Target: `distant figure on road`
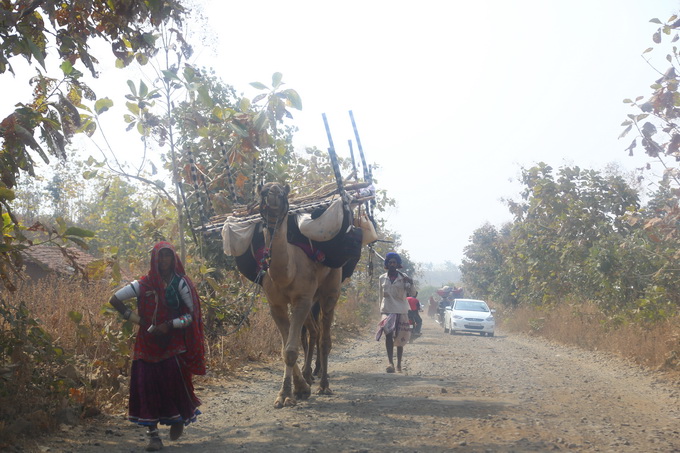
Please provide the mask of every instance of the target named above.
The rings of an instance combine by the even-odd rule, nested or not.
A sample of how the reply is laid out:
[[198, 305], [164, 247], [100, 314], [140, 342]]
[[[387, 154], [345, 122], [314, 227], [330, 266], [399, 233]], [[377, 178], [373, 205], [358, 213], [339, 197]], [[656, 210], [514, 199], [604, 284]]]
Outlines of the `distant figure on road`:
[[419, 313], [422, 309], [421, 310], [421, 305], [417, 297], [417, 290], [413, 297], [406, 297], [409, 304], [409, 310], [408, 315], [409, 319], [413, 322], [414, 326], [413, 335], [420, 336], [422, 325], [422, 319]]
[[437, 313], [437, 309], [438, 305], [433, 296], [430, 296], [428, 304], [428, 315], [430, 318], [434, 318], [435, 314]]

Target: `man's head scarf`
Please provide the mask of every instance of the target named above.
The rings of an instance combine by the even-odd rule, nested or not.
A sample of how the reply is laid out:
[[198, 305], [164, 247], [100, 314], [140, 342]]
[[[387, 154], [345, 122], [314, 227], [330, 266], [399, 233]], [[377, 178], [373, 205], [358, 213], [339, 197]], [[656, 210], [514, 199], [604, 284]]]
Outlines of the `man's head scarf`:
[[397, 269], [403, 268], [402, 267], [402, 261], [400, 255], [395, 252], [388, 252], [386, 256], [384, 262], [384, 268], [387, 269], [388, 267], [387, 263], [392, 259], [396, 259], [397, 263]]

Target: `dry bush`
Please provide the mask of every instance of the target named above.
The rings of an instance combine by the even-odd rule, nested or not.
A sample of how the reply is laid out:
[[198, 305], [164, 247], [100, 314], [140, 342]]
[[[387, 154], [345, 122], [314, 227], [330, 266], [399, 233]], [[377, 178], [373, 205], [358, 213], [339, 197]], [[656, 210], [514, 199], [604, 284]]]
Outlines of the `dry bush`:
[[334, 333], [336, 337], [344, 338], [358, 334], [366, 324], [371, 315], [369, 306], [364, 302], [358, 299], [356, 295], [351, 293], [346, 296], [340, 298], [336, 307], [334, 322]]
[[[124, 414], [126, 409], [134, 332], [122, 332], [123, 323], [120, 317], [104, 309], [114, 289], [105, 283], [86, 283], [55, 278], [46, 278], [41, 280], [24, 282], [15, 293], [1, 295], [6, 307], [14, 307], [11, 315], [0, 306], [0, 438], [8, 441], [29, 433], [55, 428], [65, 417], [66, 410], [72, 419], [95, 414], [100, 410], [115, 414]], [[239, 366], [252, 361], [280, 361], [281, 339], [263, 297], [256, 301], [246, 323], [237, 331], [224, 326], [216, 330], [229, 333], [218, 334], [206, 324], [206, 349], [210, 376], [236, 372]], [[344, 296], [339, 302], [332, 334], [336, 341], [352, 336], [369, 322], [375, 304], [366, 303], [355, 297]], [[47, 334], [40, 348], [30, 348], [17, 342], [11, 348], [11, 339], [18, 331], [11, 318], [19, 315], [15, 309], [23, 305], [27, 309], [21, 314], [26, 320], [23, 336], [37, 329]]]
[[502, 328], [507, 330], [540, 336], [553, 341], [577, 346], [586, 349], [610, 352], [650, 368], [680, 370], [680, 319], [673, 318], [654, 324], [648, 324], [629, 321], [624, 322], [619, 319], [614, 320], [601, 311], [593, 304], [565, 304], [550, 308], [522, 307], [514, 310], [500, 309], [497, 317]]
[[208, 342], [209, 356], [209, 365], [214, 372], [229, 371], [243, 363], [248, 361], [267, 360], [280, 355], [281, 347], [281, 337], [265, 303], [260, 302], [254, 311], [249, 315], [247, 323], [237, 331], [220, 336], [213, 340]]
[[19, 283], [17, 292], [2, 294], [2, 306], [0, 310], [0, 366], [2, 373], [0, 384], [0, 438], [12, 439], [25, 434], [54, 427], [58, 419], [77, 418], [83, 415], [94, 415], [98, 394], [103, 391], [110, 397], [113, 384], [98, 385], [93, 370], [110, 359], [110, 347], [98, 338], [106, 322], [100, 310], [109, 288], [102, 284], [84, 284], [55, 279], [38, 280]]

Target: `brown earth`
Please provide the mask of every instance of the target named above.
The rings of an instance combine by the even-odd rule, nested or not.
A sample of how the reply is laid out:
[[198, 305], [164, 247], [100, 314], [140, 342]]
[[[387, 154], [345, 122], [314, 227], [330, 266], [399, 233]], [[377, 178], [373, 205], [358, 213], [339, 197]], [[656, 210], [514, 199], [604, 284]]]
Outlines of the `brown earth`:
[[[536, 452], [553, 451], [596, 452], [680, 452], [680, 379], [663, 373], [641, 369], [612, 356], [548, 343], [541, 339], [500, 332], [494, 337], [445, 334], [435, 322], [426, 318], [422, 336], [406, 347], [403, 373], [387, 374], [384, 342], [376, 343], [369, 328], [361, 339], [335, 345], [330, 366], [332, 396], [313, 396], [292, 408], [273, 409], [282, 373], [278, 364], [244, 367], [238, 379], [224, 380], [215, 377], [197, 382], [204, 405], [198, 423], [188, 427], [180, 441], [170, 442], [166, 427], [162, 434], [166, 451], [319, 452]], [[75, 426], [62, 425], [59, 433], [23, 447], [23, 451], [77, 452], [115, 452], [144, 451], [144, 429], [127, 422], [121, 414], [114, 416], [101, 415]]]

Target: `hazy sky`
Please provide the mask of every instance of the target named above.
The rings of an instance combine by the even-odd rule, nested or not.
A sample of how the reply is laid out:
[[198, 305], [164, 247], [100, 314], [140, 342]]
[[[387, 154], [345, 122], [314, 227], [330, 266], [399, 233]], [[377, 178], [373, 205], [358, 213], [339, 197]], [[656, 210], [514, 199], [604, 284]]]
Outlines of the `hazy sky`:
[[[629, 170], [647, 161], [641, 157], [629, 158], [624, 150], [632, 138], [617, 139], [628, 110], [621, 100], [651, 93], [649, 86], [658, 76], [641, 56], [657, 26], [648, 22], [654, 16], [665, 21], [680, 5], [671, 0], [493, 0], [472, 2], [429, 0], [414, 2], [370, 0], [334, 2], [302, 1], [242, 1], [206, 0], [206, 7], [216, 51], [198, 46], [192, 63], [213, 67], [223, 80], [251, 98], [258, 92], [248, 85], [255, 80], [270, 85], [273, 72], [283, 72], [283, 81], [301, 95], [304, 111], [294, 113], [294, 123], [299, 129], [295, 146], [329, 147], [321, 115], [326, 112], [338, 154], [349, 157], [348, 139], [353, 139], [348, 111], [353, 110], [368, 161], [380, 165], [373, 176], [399, 205], [385, 215], [391, 230], [401, 233], [404, 247], [416, 262], [460, 262], [473, 230], [488, 222], [498, 226], [511, 218], [501, 198], [518, 198], [518, 170], [543, 160], [554, 167], [569, 165], [600, 169], [614, 161]], [[108, 96], [115, 85], [126, 91], [125, 76], [100, 54], [104, 69], [97, 92]], [[27, 79], [21, 77], [14, 81], [3, 79], [5, 92], [17, 95]], [[666, 70], [665, 53], [651, 52], [661, 71]], [[123, 137], [123, 122], [109, 129], [110, 137]], [[114, 109], [106, 115], [120, 119], [123, 113]], [[122, 95], [112, 100], [122, 107]]]
[[[497, 226], [511, 218], [500, 197], [518, 198], [518, 169], [543, 161], [555, 167], [565, 164], [600, 169], [613, 161], [630, 170], [646, 160], [629, 158], [624, 150], [632, 137], [618, 140], [628, 110], [621, 100], [650, 93], [649, 86], [658, 76], [640, 55], [652, 44], [651, 36], [658, 26], [648, 21], [656, 16], [663, 21], [678, 10], [678, 2], [657, 0], [567, 0], [447, 2], [426, 0], [417, 2], [383, 1], [308, 2], [255, 1], [237, 2], [210, 1], [207, 9], [220, 38], [215, 68], [228, 82], [250, 94], [247, 83], [256, 80], [269, 84], [271, 72], [282, 72], [286, 83], [300, 93], [305, 108], [294, 116], [300, 130], [296, 145], [328, 148], [321, 114], [326, 112], [338, 153], [349, 156], [347, 140], [353, 138], [347, 111], [353, 111], [368, 160], [381, 166], [374, 176], [399, 206], [386, 215], [391, 230], [401, 233], [404, 247], [416, 261], [442, 263], [447, 260], [459, 263], [472, 232], [487, 221]], [[653, 54], [662, 71], [666, 69], [665, 54]]]

